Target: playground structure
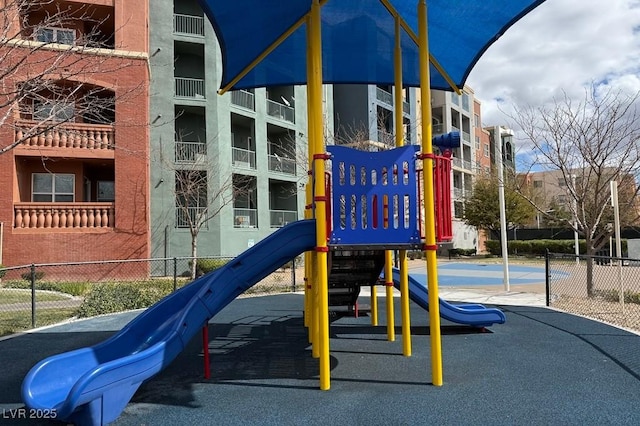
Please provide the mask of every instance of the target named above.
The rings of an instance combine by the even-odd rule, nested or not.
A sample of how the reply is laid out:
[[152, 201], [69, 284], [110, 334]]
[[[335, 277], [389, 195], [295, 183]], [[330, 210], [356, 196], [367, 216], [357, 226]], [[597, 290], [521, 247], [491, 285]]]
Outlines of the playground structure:
[[[387, 302], [387, 331], [389, 340], [394, 340], [393, 288], [398, 287], [401, 296], [403, 355], [411, 356], [409, 298], [429, 311], [432, 385], [443, 385], [440, 325], [440, 311], [449, 320], [481, 327], [504, 322], [504, 315], [498, 310], [476, 305], [457, 307], [440, 300], [438, 294], [436, 253], [438, 236], [443, 240], [451, 234], [449, 159], [434, 155], [431, 124], [429, 51], [426, 1], [419, 0], [417, 10], [418, 35], [400, 18], [391, 1], [380, 1], [394, 18], [395, 32], [394, 58], [396, 121], [396, 149], [380, 153], [357, 152], [343, 147], [324, 147], [322, 104], [321, 4], [327, 1], [312, 0], [309, 12], [297, 22], [306, 25], [307, 85], [309, 140], [309, 181], [306, 187], [305, 220], [286, 225], [235, 258], [232, 262], [194, 281], [145, 311], [114, 336], [101, 344], [50, 357], [33, 366], [23, 382], [22, 396], [29, 409], [56, 410], [58, 419], [84, 424], [106, 424], [117, 418], [141, 384], [166, 367], [209, 320], [238, 296], [271, 272], [301, 253], [305, 253], [305, 324], [308, 328], [313, 357], [319, 359], [319, 388], [330, 389], [329, 338], [329, 303], [352, 304], [360, 286], [374, 284], [383, 268]], [[417, 46], [422, 120], [422, 147], [404, 146], [402, 122], [402, 57], [401, 28], [411, 35]], [[427, 289], [408, 277], [407, 249], [418, 249], [426, 251]], [[498, 6], [509, 9], [496, 21], [498, 34], [541, 2], [521, 2]], [[213, 0], [200, 0], [205, 13], [214, 22]], [[372, 324], [377, 325], [377, 294], [372, 286]], [[230, 90], [247, 71], [243, 71], [221, 89], [220, 94]], [[393, 271], [391, 250], [399, 250], [399, 268]], [[291, 33], [286, 31], [265, 52], [276, 48]], [[449, 139], [435, 140], [446, 150], [456, 137], [449, 135]], [[480, 52], [497, 37], [492, 32], [478, 48]], [[455, 91], [460, 89], [439, 67], [440, 74]], [[332, 161], [331, 179], [327, 179], [326, 163]], [[259, 55], [248, 67], [254, 67], [265, 56]], [[442, 184], [434, 185], [434, 169]], [[347, 2], [332, 2], [339, 8]]]

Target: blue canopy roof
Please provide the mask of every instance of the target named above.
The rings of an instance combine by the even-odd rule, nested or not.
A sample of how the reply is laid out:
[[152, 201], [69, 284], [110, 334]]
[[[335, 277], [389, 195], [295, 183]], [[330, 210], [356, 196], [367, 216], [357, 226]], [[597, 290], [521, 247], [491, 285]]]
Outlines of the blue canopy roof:
[[[323, 79], [325, 83], [393, 84], [394, 19], [380, 0], [327, 0], [322, 7]], [[471, 70], [484, 51], [512, 25], [545, 0], [427, 0], [430, 52], [458, 87], [462, 88]], [[225, 87], [264, 51], [309, 12], [312, 0], [199, 0], [204, 11], [213, 24], [222, 50], [223, 70], [221, 87]], [[232, 87], [234, 89], [306, 83], [306, 26], [303, 22], [293, 33]], [[418, 46], [404, 29], [401, 35], [403, 58], [403, 83], [408, 86], [419, 86]], [[412, 30], [413, 34], [418, 34], [417, 4], [419, 0], [388, 0]], [[452, 90], [443, 77], [432, 65], [431, 70], [431, 89]]]

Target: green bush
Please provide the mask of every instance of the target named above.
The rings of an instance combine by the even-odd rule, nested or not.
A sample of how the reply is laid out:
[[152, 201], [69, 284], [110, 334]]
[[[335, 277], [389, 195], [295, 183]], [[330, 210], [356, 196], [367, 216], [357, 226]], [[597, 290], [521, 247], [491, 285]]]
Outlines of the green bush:
[[[607, 301], [612, 302], [619, 302], [619, 291], [611, 289], [612, 290], [596, 290], [595, 295], [602, 298]], [[640, 293], [627, 290], [624, 293], [624, 302], [629, 303], [640, 304]]]
[[199, 276], [208, 273], [221, 267], [228, 263], [230, 259], [197, 259], [196, 264], [196, 274]]
[[[32, 277], [32, 275], [31, 271], [27, 271], [29, 272], [22, 273], [21, 276], [22, 279], [27, 281], [31, 281]], [[34, 277], [36, 281], [40, 280], [44, 277], [45, 273], [42, 271], [36, 271], [34, 275]]]
[[[552, 253], [564, 253], [571, 254], [575, 253], [574, 244], [576, 240], [561, 240], [544, 239], [540, 240], [514, 240], [508, 241], [508, 250], [509, 254], [544, 256], [547, 250]], [[488, 252], [493, 255], [502, 255], [501, 244], [500, 240], [490, 240], [485, 242], [485, 247]], [[586, 253], [586, 244], [584, 240], [579, 240], [579, 249], [580, 253]], [[626, 239], [621, 241], [622, 251], [626, 252], [627, 243]]]
[[4, 277], [6, 273], [6, 272], [4, 265], [0, 264], [0, 279]]
[[110, 313], [121, 312], [129, 310], [145, 308], [150, 306], [160, 300], [170, 292], [163, 288], [163, 286], [153, 287], [146, 285], [123, 283], [121, 284], [110, 283], [106, 284], [98, 284], [92, 287], [77, 312], [78, 317], [87, 317]]

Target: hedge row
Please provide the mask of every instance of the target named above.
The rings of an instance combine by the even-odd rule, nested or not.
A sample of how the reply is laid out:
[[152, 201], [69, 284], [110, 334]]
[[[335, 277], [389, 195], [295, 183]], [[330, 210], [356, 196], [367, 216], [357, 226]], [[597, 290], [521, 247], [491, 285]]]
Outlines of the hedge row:
[[[508, 241], [507, 245], [509, 254], [527, 255], [544, 256], [547, 250], [552, 253], [566, 253], [571, 254], [575, 253], [574, 240], [556, 240], [545, 239], [541, 240], [514, 240]], [[486, 250], [493, 255], [502, 255], [501, 242], [497, 240], [490, 240], [485, 242]], [[579, 253], [586, 253], [586, 244], [584, 240], [579, 240]], [[626, 253], [627, 247], [627, 240], [621, 240], [622, 251]]]

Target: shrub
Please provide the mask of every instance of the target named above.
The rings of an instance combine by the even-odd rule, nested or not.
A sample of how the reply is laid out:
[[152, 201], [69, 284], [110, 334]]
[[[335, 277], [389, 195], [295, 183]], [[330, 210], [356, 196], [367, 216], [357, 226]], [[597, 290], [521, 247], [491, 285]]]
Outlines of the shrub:
[[199, 276], [208, 273], [221, 267], [228, 263], [230, 259], [197, 259], [196, 264], [196, 274]]
[[6, 273], [6, 272], [4, 265], [0, 264], [0, 279], [4, 277]]
[[[27, 271], [29, 272], [22, 273], [21, 276], [22, 279], [27, 281], [31, 281], [32, 277], [32, 275], [31, 271]], [[45, 275], [44, 271], [36, 271], [34, 275], [34, 277], [36, 281], [41, 280], [44, 276]]]
[[[619, 291], [611, 289], [609, 290], [596, 290], [595, 295], [609, 302], [619, 302]], [[624, 302], [629, 303], [640, 304], [640, 293], [628, 290], [624, 290]]]
[[161, 287], [153, 287], [145, 285], [133, 284], [120, 284], [111, 283], [107, 284], [100, 284], [93, 286], [81, 305], [78, 309], [77, 314], [78, 317], [87, 317], [149, 307], [164, 297], [169, 292]]

